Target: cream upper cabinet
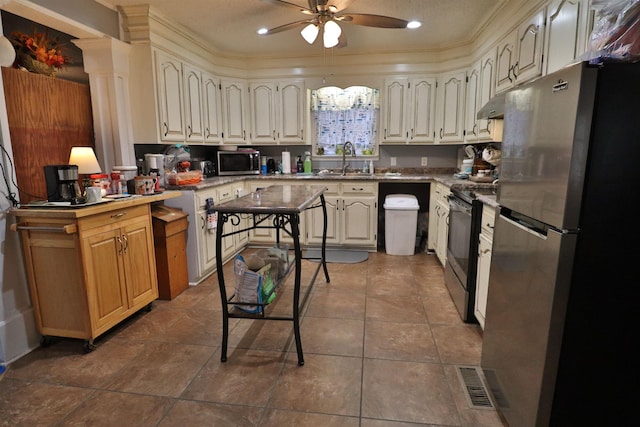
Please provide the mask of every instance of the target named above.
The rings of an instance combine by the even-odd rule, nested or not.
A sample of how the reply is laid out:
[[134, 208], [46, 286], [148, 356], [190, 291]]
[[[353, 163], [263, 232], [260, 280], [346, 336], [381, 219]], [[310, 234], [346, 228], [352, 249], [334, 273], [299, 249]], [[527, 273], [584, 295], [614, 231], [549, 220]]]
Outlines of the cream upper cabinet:
[[465, 88], [466, 82], [466, 71], [462, 70], [441, 75], [438, 79], [436, 106], [437, 110], [436, 141], [439, 143], [459, 143], [464, 141]]
[[495, 90], [495, 50], [492, 49], [471, 67], [467, 75], [466, 107], [465, 114], [465, 143], [488, 142], [496, 142], [502, 140], [502, 122], [498, 120], [477, 119], [477, 112], [483, 106], [494, 96]]
[[481, 62], [479, 60], [468, 70], [466, 79], [465, 116], [464, 114], [465, 120], [464, 139], [466, 143], [478, 142], [478, 121], [476, 118], [478, 109], [480, 105], [479, 96], [479, 92], [481, 77]]
[[251, 130], [250, 139], [252, 143], [273, 144], [277, 142], [276, 127], [276, 107], [277, 89], [275, 83], [263, 82], [253, 82], [249, 84], [250, 104], [251, 111], [250, 115], [251, 125]]
[[184, 88], [184, 105], [186, 141], [191, 143], [200, 142], [204, 142], [204, 135], [205, 133], [203, 119], [203, 84], [201, 71], [187, 64], [182, 64]]
[[223, 143], [244, 144], [249, 142], [247, 130], [246, 108], [247, 102], [247, 85], [244, 80], [232, 79], [226, 79], [221, 81], [222, 91], [223, 132]]
[[519, 83], [525, 82], [542, 74], [545, 10], [543, 9], [527, 20], [503, 39], [497, 46], [496, 71], [496, 93], [502, 92]]
[[551, 73], [576, 60], [585, 50], [587, 45], [589, 12], [588, 7], [588, 0], [552, 0], [547, 7], [547, 21], [545, 44], [545, 74]]
[[407, 127], [409, 143], [433, 143], [435, 139], [435, 113], [436, 91], [436, 79], [433, 77], [419, 77], [417, 78], [411, 78], [409, 82], [409, 117], [407, 121]]
[[221, 96], [220, 79], [206, 72], [202, 72], [202, 95], [203, 99], [202, 108], [204, 131], [204, 142], [216, 144], [222, 142], [222, 126], [221, 128], [222, 119], [221, 104], [222, 106]]
[[403, 143], [407, 141], [406, 122], [407, 118], [408, 78], [404, 77], [385, 79], [382, 109], [382, 139], [384, 143], [391, 143], [398, 142]]
[[176, 58], [160, 50], [155, 50], [156, 66], [157, 86], [160, 135], [161, 141], [185, 141], [186, 134], [185, 127], [185, 122], [183, 118], [183, 102], [184, 94], [182, 68], [182, 63]]
[[435, 138], [435, 113], [436, 91], [436, 78], [427, 76], [409, 78], [405, 77], [390, 78], [385, 80], [382, 119], [383, 143], [408, 143], [412, 144], [433, 143]]
[[305, 144], [305, 129], [304, 125], [307, 108], [305, 100], [306, 91], [306, 87], [303, 80], [284, 80], [279, 82], [277, 89], [277, 102], [278, 112], [276, 125], [277, 137], [280, 143], [285, 144], [289, 143], [298, 144]]

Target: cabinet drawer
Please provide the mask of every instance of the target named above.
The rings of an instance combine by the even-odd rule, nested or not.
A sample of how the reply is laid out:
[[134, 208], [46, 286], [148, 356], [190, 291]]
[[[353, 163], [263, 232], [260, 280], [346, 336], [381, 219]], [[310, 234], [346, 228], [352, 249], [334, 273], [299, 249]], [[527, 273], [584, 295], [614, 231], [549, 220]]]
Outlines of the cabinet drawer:
[[377, 192], [377, 183], [366, 183], [355, 182], [351, 183], [342, 183], [342, 194], [362, 194], [375, 195]]
[[142, 216], [149, 216], [149, 204], [115, 210], [99, 214], [93, 215], [87, 218], [79, 219], [79, 228], [84, 231], [94, 228], [119, 223]]
[[222, 187], [217, 188], [217, 197], [215, 200], [216, 203], [223, 203], [227, 201], [231, 200], [235, 198], [234, 189], [232, 186], [226, 186]]
[[215, 204], [217, 201], [217, 188], [207, 188], [209, 189], [197, 190], [195, 199], [196, 205], [196, 210], [204, 209], [206, 202], [206, 198], [213, 198]]
[[481, 227], [482, 229], [482, 233], [486, 234], [490, 236], [494, 233], [493, 232], [495, 221], [495, 207], [485, 204], [483, 204], [482, 219]]

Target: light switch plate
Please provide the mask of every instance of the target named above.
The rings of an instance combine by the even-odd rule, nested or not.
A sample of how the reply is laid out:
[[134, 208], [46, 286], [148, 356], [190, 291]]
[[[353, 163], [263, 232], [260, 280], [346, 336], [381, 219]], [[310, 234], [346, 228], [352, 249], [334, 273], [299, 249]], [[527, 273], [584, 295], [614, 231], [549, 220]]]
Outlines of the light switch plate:
[[396, 166], [396, 157], [390, 157], [390, 166]]
[[428, 157], [421, 157], [421, 166], [426, 167], [428, 163]]

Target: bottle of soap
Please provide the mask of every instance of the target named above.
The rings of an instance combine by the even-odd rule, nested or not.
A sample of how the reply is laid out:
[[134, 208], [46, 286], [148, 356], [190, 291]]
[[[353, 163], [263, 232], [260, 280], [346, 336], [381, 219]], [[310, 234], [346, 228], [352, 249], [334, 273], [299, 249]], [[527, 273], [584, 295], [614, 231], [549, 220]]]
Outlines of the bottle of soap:
[[305, 174], [306, 173], [311, 173], [312, 169], [312, 165], [310, 156], [310, 152], [306, 151], [305, 154], [304, 165], [303, 165]]
[[369, 174], [373, 175], [374, 173], [374, 166], [372, 161], [370, 158], [369, 163], [369, 167], [368, 165], [369, 173]]

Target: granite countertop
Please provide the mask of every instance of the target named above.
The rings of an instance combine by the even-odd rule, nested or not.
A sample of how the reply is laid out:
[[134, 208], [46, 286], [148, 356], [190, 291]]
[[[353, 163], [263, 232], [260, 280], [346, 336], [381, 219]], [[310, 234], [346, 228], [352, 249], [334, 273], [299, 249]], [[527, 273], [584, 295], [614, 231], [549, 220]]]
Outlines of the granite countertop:
[[455, 179], [453, 170], [408, 168], [404, 169], [382, 170], [372, 175], [365, 173], [351, 173], [344, 175], [334, 173], [328, 174], [313, 173], [309, 174], [283, 174], [261, 175], [218, 176], [204, 179], [197, 184], [180, 186], [166, 186], [170, 190], [199, 190], [244, 180], [292, 180], [315, 181], [340, 181], [351, 180], [355, 181], [400, 182], [410, 183], [421, 182], [440, 182], [450, 187], [469, 188], [496, 188], [496, 184], [472, 181], [467, 179]]
[[252, 213], [259, 214], [282, 213], [300, 213], [311, 205], [326, 189], [326, 187], [318, 183], [320, 185], [304, 185], [296, 187], [296, 191], [291, 191], [291, 186], [273, 185], [261, 190], [255, 192], [214, 206], [214, 210], [224, 213]]

